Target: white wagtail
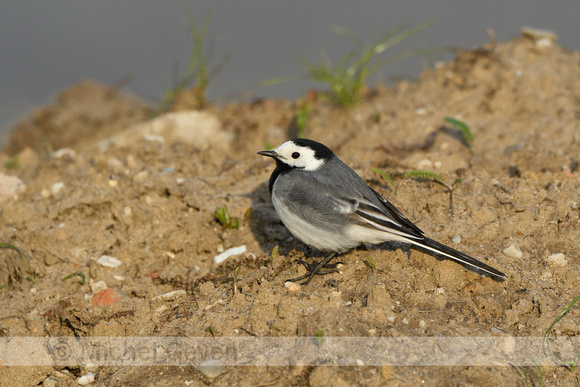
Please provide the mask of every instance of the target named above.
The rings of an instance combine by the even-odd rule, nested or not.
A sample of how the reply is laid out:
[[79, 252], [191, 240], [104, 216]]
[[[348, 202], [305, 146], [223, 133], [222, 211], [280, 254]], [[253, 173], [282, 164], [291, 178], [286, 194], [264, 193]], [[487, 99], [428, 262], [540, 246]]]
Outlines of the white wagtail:
[[309, 277], [303, 284], [308, 284], [315, 274], [327, 274], [336, 270], [320, 271], [338, 253], [343, 253], [362, 244], [378, 244], [389, 241], [409, 243], [459, 262], [473, 266], [496, 277], [507, 278], [505, 274], [463, 253], [429, 238], [394, 206], [376, 191], [370, 187], [348, 166], [344, 163], [325, 145], [308, 139], [295, 139], [286, 142], [273, 150], [257, 152], [261, 155], [276, 159], [276, 167], [269, 180], [269, 189], [275, 209], [282, 222], [296, 238], [308, 245], [321, 251], [330, 253], [320, 263], [308, 264], [303, 261], [298, 261], [307, 267], [308, 273], [291, 281], [297, 281]]

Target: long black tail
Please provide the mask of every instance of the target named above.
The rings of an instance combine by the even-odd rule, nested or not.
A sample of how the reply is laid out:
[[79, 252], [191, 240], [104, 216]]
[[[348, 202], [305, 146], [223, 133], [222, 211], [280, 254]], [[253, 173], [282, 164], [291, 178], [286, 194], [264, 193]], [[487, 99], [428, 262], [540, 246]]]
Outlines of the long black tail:
[[425, 238], [421, 240], [408, 239], [408, 242], [412, 244], [445, 256], [451, 259], [474, 267], [500, 278], [507, 278], [507, 276], [503, 273], [486, 264], [481, 262], [474, 258], [468, 255], [443, 244], [429, 238]]

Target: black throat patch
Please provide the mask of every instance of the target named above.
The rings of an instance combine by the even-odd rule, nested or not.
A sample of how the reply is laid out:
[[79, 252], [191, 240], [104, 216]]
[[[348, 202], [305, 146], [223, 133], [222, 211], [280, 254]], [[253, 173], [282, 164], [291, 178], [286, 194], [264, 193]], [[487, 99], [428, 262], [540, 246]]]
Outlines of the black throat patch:
[[272, 173], [269, 180], [269, 191], [271, 195], [275, 181], [281, 174], [288, 172], [292, 169], [292, 167], [277, 159], [276, 160], [276, 167], [274, 171]]

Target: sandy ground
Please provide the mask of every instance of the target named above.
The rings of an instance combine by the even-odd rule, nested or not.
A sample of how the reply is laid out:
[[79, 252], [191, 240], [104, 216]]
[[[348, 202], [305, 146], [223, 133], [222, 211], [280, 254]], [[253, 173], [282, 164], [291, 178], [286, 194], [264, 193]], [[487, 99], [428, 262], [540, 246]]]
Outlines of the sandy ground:
[[[274, 163], [255, 154], [267, 144], [277, 145], [292, 137], [296, 105], [287, 101], [256, 101], [194, 111], [186, 93], [169, 114], [151, 120], [150, 109], [138, 99], [89, 81], [65, 89], [51, 106], [41, 108], [19, 124], [0, 155], [0, 174], [20, 178], [22, 186], [0, 198], [0, 241], [20, 247], [25, 259], [21, 260], [13, 249], [0, 249], [0, 336], [127, 336], [242, 337], [313, 336], [320, 330], [326, 336], [543, 336], [560, 311], [580, 292], [580, 183], [580, 55], [543, 41], [522, 38], [500, 44], [486, 44], [475, 50], [457, 52], [457, 59], [425, 71], [416, 82], [369, 91], [361, 105], [345, 111], [320, 99], [314, 101], [306, 136], [327, 144], [368, 183], [396, 205], [429, 236], [479, 258], [509, 276], [500, 282], [452, 262], [400, 245], [361, 247], [340, 257], [340, 273], [315, 278], [309, 285], [290, 291], [283, 282], [304, 272], [293, 260], [321, 256], [294, 239], [276, 217], [266, 186]], [[97, 385], [369, 385], [540, 385], [540, 374], [529, 367], [393, 367], [365, 366], [225, 367], [217, 379], [209, 379], [194, 367], [97, 367], [95, 375]], [[0, 354], [0, 385], [74, 385], [88, 370], [81, 366], [37, 367], [3, 367]], [[580, 372], [548, 366], [540, 367], [547, 385], [579, 385]], [[460, 178], [453, 191], [452, 209], [447, 189], [433, 182], [402, 178], [405, 172], [418, 169], [436, 172], [450, 184]], [[556, 326], [558, 336], [580, 335], [580, 315], [577, 306]], [[443, 121], [448, 115], [468, 124], [476, 138], [468, 145]], [[239, 221], [239, 229], [226, 229], [214, 219], [215, 208], [225, 205]], [[246, 252], [215, 265], [214, 257], [226, 249], [246, 245]], [[396, 191], [370, 168], [380, 168], [393, 177]], [[121, 264], [110, 268], [96, 261], [103, 255], [116, 258]], [[511, 245], [519, 247], [522, 256], [502, 252]], [[367, 262], [370, 255], [376, 264], [374, 271]], [[278, 245], [278, 252], [272, 259], [270, 252]], [[460, 244], [450, 242], [459, 234]]]

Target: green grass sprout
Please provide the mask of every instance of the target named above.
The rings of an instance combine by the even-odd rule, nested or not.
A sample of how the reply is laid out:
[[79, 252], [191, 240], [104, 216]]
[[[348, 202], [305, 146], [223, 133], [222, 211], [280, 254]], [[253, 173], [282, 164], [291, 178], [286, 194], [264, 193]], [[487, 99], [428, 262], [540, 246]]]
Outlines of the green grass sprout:
[[239, 229], [239, 222], [238, 218], [231, 218], [228, 210], [226, 204], [221, 207], [217, 207], [215, 213], [215, 217], [222, 226], [227, 229]]
[[312, 104], [308, 102], [299, 101], [298, 106], [296, 110], [295, 117], [294, 122], [295, 120], [296, 130], [297, 130], [296, 135], [297, 138], [304, 138], [305, 136], [307, 124], [309, 120], [312, 108]]
[[15, 246], [9, 243], [0, 243], [0, 248], [7, 248], [12, 249], [18, 252], [20, 258], [22, 262], [24, 261], [23, 256], [21, 252], [18, 247]]
[[577, 362], [580, 357], [580, 351], [572, 360], [564, 361], [557, 357], [550, 348], [550, 341], [549, 339], [553, 328], [568, 312], [577, 301], [580, 300], [580, 294], [574, 298], [555, 319], [547, 330], [544, 341], [549, 354], [555, 362], [567, 368], [572, 371], [574, 371]]
[[371, 255], [370, 257], [369, 255], [368, 259], [368, 263], [373, 273], [376, 271], [376, 265], [374, 260]]
[[320, 347], [324, 344], [325, 339], [324, 338], [324, 332], [323, 330], [319, 330], [315, 332], [315, 339], [319, 348]]
[[381, 61], [377, 60], [378, 56], [390, 48], [413, 35], [428, 27], [432, 22], [427, 22], [413, 28], [405, 26], [399, 26], [386, 32], [373, 44], [363, 44], [349, 31], [340, 27], [335, 28], [336, 33], [350, 36], [357, 47], [341, 57], [336, 65], [332, 64], [331, 60], [325, 52], [321, 51], [321, 61], [314, 63], [303, 58], [299, 58], [310, 73], [310, 78], [318, 82], [325, 83], [331, 90], [325, 95], [329, 101], [337, 105], [345, 108], [358, 105], [367, 86], [368, 78], [380, 69], [395, 61], [414, 55], [430, 54], [442, 50], [409, 50], [393, 56]]
[[441, 184], [447, 187], [447, 186], [444, 179], [439, 175], [433, 172], [420, 170], [415, 170], [413, 171], [409, 171], [404, 174], [404, 178], [418, 178], [432, 180]]
[[535, 372], [537, 372], [540, 377], [540, 384], [542, 387], [545, 385], [543, 373], [536, 360], [527, 354], [524, 355], [535, 364], [534, 365]]
[[274, 261], [274, 259], [277, 254], [279, 247], [279, 245], [276, 245], [272, 250], [270, 256], [269, 264], [272, 265]]
[[447, 189], [449, 193], [449, 205], [451, 216], [453, 216], [453, 190], [461, 181], [461, 179], [456, 179], [451, 187], [449, 186], [441, 176], [433, 172], [420, 170], [415, 170], [413, 171], [409, 171], [404, 174], [404, 178], [415, 178], [431, 180], [441, 185]]
[[71, 274], [63, 278], [62, 281], [64, 281], [74, 277], [77, 276], [81, 277], [81, 285], [84, 285], [86, 280], [85, 274], [84, 273], [79, 271]]
[[385, 172], [381, 169], [377, 168], [371, 168], [371, 171], [378, 174], [389, 183], [390, 186], [392, 191], [395, 192], [395, 185], [393, 179]]
[[474, 139], [474, 136], [470, 129], [468, 125], [463, 122], [458, 120], [451, 117], [445, 117], [445, 121], [450, 124], [454, 126], [461, 134], [467, 143], [471, 143]]
[[192, 49], [187, 69], [185, 74], [181, 79], [177, 80], [179, 71], [174, 65], [173, 77], [174, 79], [172, 88], [165, 92], [163, 99], [155, 111], [156, 114], [168, 110], [178, 97], [182, 93], [189, 87], [193, 87], [197, 106], [203, 108], [207, 102], [207, 90], [210, 83], [227, 64], [231, 59], [231, 55], [227, 55], [221, 62], [214, 67], [210, 69], [210, 63], [213, 56], [213, 44], [207, 44], [207, 33], [211, 19], [211, 13], [208, 12], [204, 17], [201, 25], [199, 27], [194, 17], [190, 15], [189, 20], [192, 45]]
[[5, 165], [8, 170], [11, 170], [20, 168], [19, 157], [18, 155], [13, 155], [9, 160], [5, 162]]

